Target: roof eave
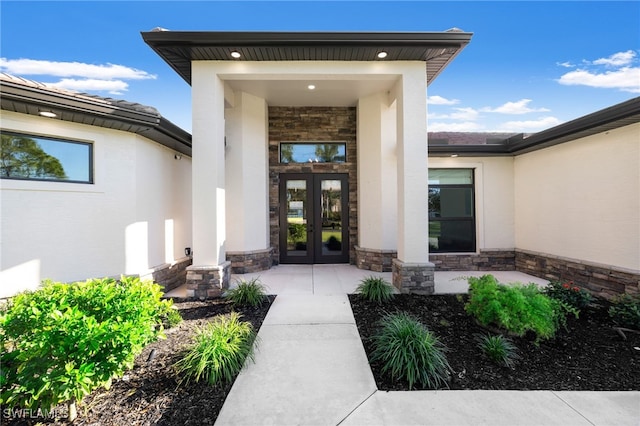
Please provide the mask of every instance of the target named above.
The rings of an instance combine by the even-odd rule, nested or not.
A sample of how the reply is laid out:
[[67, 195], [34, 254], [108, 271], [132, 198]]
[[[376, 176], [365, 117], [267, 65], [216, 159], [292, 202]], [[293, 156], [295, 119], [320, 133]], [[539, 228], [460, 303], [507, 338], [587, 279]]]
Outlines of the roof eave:
[[185, 155], [191, 156], [191, 135], [166, 119], [159, 114], [140, 110], [127, 109], [109, 102], [84, 96], [76, 96], [60, 92], [56, 92], [32, 86], [23, 85], [2, 79], [0, 83], [1, 101], [3, 110], [36, 115], [42, 110], [54, 111], [60, 120], [86, 124], [90, 122], [94, 126], [126, 131], [144, 136]]

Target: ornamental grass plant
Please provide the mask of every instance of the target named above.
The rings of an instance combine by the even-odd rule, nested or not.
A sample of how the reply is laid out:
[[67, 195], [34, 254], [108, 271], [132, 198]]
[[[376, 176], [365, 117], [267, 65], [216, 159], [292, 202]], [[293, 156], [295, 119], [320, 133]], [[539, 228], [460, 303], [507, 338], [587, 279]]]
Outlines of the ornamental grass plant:
[[485, 335], [478, 335], [476, 338], [479, 348], [483, 351], [484, 355], [497, 364], [509, 367], [513, 367], [515, 360], [519, 357], [517, 353], [517, 348], [509, 338], [499, 334], [500, 335], [483, 334]]
[[410, 390], [417, 384], [425, 388], [436, 389], [447, 384], [450, 368], [445, 355], [446, 348], [427, 327], [411, 316], [405, 313], [387, 314], [381, 321], [381, 330], [373, 336], [374, 348], [371, 361], [382, 363], [382, 372], [389, 372], [394, 379], [406, 380]]
[[391, 300], [394, 294], [394, 288], [386, 281], [382, 277], [370, 276], [362, 279], [356, 290], [365, 300], [381, 304], [390, 300]]
[[254, 360], [253, 345], [256, 339], [256, 333], [251, 324], [240, 320], [241, 315], [236, 312], [230, 314], [216, 316], [213, 321], [198, 329], [195, 335], [193, 344], [181, 359], [174, 365], [180, 385], [203, 380], [212, 385], [231, 382], [241, 370], [246, 359]]
[[227, 290], [225, 297], [231, 301], [234, 306], [245, 306], [256, 307], [261, 305], [266, 299], [265, 287], [260, 282], [258, 278], [254, 278], [248, 281], [243, 280], [239, 281], [236, 288]]

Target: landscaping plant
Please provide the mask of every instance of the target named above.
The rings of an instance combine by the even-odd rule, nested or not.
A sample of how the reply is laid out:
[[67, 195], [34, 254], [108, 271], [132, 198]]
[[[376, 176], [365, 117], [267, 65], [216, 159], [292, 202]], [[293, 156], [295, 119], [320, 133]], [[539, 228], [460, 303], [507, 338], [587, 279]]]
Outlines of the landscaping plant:
[[405, 313], [387, 314], [381, 322], [381, 330], [373, 336], [374, 349], [372, 353], [372, 362], [382, 362], [382, 372], [389, 372], [394, 379], [406, 380], [410, 390], [416, 383], [423, 387], [435, 389], [447, 383], [450, 367], [445, 355], [446, 348], [424, 325], [411, 316]]
[[367, 300], [381, 304], [388, 301], [393, 297], [394, 289], [390, 284], [381, 277], [370, 276], [363, 279], [355, 290], [362, 295], [361, 296]]
[[614, 322], [619, 326], [637, 330], [640, 330], [640, 295], [623, 294], [618, 296], [617, 296], [612, 300], [613, 304], [608, 311], [609, 315]]
[[16, 295], [0, 312], [0, 384], [2, 388], [0, 402], [5, 407], [25, 408], [47, 412], [59, 403], [67, 402], [71, 421], [76, 414], [75, 403], [100, 386], [109, 387], [113, 378], [120, 376], [127, 370], [133, 367], [134, 359], [147, 344], [163, 336], [162, 316], [171, 310], [171, 301], [161, 301], [161, 287], [151, 282], [124, 276], [120, 281], [113, 279], [97, 279], [71, 284], [46, 282], [36, 291], [29, 291]]
[[510, 339], [502, 335], [496, 335], [486, 334], [486, 335], [477, 335], [478, 346], [488, 358], [498, 364], [504, 365], [511, 368], [514, 364], [514, 361], [518, 358], [517, 349]]
[[568, 304], [579, 311], [588, 306], [591, 302], [593, 298], [590, 292], [577, 286], [572, 282], [551, 281], [544, 289], [543, 292], [547, 295], [555, 299]]
[[469, 277], [469, 299], [464, 309], [473, 316], [482, 326], [494, 326], [521, 337], [531, 330], [536, 336], [536, 342], [554, 337], [556, 332], [560, 325], [566, 325], [566, 313], [572, 313], [577, 317], [578, 311], [565, 303], [549, 297], [543, 293], [535, 284], [522, 285], [518, 284], [506, 285], [500, 284], [491, 274], [478, 277]]
[[256, 338], [256, 334], [250, 322], [240, 321], [240, 314], [233, 312], [227, 316], [220, 315], [215, 317], [213, 321], [198, 330], [194, 338], [194, 343], [184, 356], [174, 365], [178, 375], [180, 384], [187, 384], [192, 381], [198, 382], [203, 380], [212, 385], [225, 382], [231, 382], [240, 371], [247, 357], [253, 361], [253, 344]]
[[239, 282], [236, 288], [227, 290], [225, 297], [230, 300], [236, 306], [247, 306], [256, 307], [262, 304], [266, 298], [265, 289], [257, 277], [248, 281], [243, 280]]

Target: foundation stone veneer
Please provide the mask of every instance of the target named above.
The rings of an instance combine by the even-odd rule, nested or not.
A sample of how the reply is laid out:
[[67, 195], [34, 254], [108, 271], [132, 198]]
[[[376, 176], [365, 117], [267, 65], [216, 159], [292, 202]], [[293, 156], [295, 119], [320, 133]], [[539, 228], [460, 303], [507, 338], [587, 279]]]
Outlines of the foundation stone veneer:
[[224, 291], [229, 288], [231, 262], [227, 261], [217, 266], [189, 266], [187, 269], [186, 281], [187, 289], [187, 297], [200, 299], [217, 298], [221, 297]]

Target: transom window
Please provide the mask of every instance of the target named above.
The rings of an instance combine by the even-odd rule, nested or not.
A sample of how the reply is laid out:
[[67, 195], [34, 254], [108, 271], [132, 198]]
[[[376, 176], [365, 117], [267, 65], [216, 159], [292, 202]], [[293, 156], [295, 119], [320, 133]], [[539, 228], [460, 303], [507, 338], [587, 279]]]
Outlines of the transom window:
[[4, 179], [38, 180], [45, 181], [59, 181], [79, 183], [93, 183], [92, 152], [93, 146], [89, 143], [72, 141], [0, 131], [1, 140], [0, 159], [0, 177]]
[[473, 169], [429, 169], [429, 250], [434, 253], [453, 252], [472, 252], [476, 250], [475, 226], [474, 187]]
[[280, 143], [280, 163], [342, 163], [346, 162], [346, 143], [337, 143], [333, 142], [325, 143], [305, 143]]

